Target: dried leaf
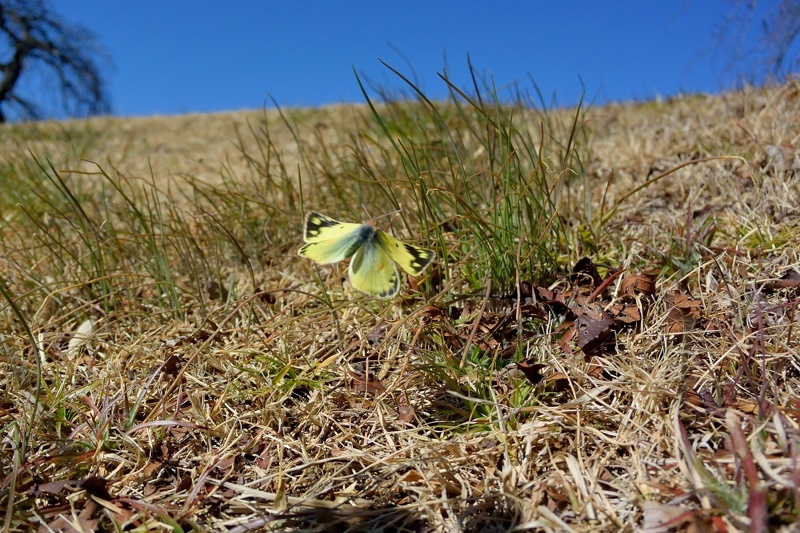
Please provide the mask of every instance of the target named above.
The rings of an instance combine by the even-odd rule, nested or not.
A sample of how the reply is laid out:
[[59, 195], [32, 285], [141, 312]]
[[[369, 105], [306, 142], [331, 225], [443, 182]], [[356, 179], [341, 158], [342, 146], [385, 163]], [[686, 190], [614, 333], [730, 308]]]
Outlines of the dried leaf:
[[444, 311], [440, 308], [434, 305], [427, 305], [421, 309], [417, 312], [417, 316], [424, 319], [428, 323], [444, 318]]
[[686, 382], [686, 389], [684, 394], [684, 398], [686, 402], [701, 411], [710, 412], [716, 411], [720, 407], [710, 392], [706, 390], [700, 390], [698, 386], [699, 379], [695, 376], [688, 376]]
[[685, 294], [677, 293], [666, 294], [665, 300], [667, 304], [683, 310], [691, 311], [702, 307], [702, 301], [693, 298]]
[[77, 482], [68, 480], [66, 481], [56, 481], [33, 485], [29, 493], [30, 496], [36, 496], [42, 494], [49, 494], [58, 495], [66, 488], [76, 486]]
[[162, 368], [163, 374], [174, 377], [177, 377], [180, 371], [183, 366], [183, 362], [182, 358], [174, 354], [170, 354], [164, 364]]
[[409, 291], [414, 292], [420, 292], [420, 279], [410, 276], [405, 276], [408, 286]]
[[206, 284], [206, 288], [208, 295], [209, 300], [222, 300], [227, 301], [228, 297], [228, 292], [226, 288], [215, 281], [211, 281]]
[[606, 373], [605, 371], [605, 367], [597, 357], [592, 357], [587, 367], [586, 374], [596, 379], [602, 379]]
[[232, 469], [235, 465], [236, 461], [236, 455], [229, 455], [224, 457], [218, 461], [215, 465], [215, 470], [222, 472], [228, 471]]
[[649, 273], [634, 273], [625, 277], [620, 286], [620, 293], [624, 296], [631, 296], [639, 294], [645, 296], [651, 296], [655, 294], [656, 289], [655, 276]]
[[146, 465], [143, 470], [144, 477], [150, 477], [154, 472], [162, 467], [164, 463], [157, 461], [151, 462]]
[[367, 341], [372, 345], [376, 345], [381, 343], [385, 339], [386, 333], [389, 328], [390, 324], [387, 322], [381, 319], [378, 323], [367, 336]]
[[783, 274], [779, 280], [771, 281], [763, 284], [763, 289], [768, 295], [783, 289], [787, 289], [794, 293], [798, 292], [800, 288], [800, 273], [793, 269], [789, 269]]
[[400, 482], [409, 483], [415, 483], [421, 481], [425, 479], [417, 470], [411, 470], [400, 477]]
[[665, 296], [665, 302], [670, 309], [666, 318], [665, 333], [675, 334], [682, 333], [692, 328], [695, 321], [701, 318], [702, 301], [693, 298], [687, 295], [678, 293], [670, 293]]
[[255, 295], [262, 304], [271, 305], [277, 301], [274, 295], [271, 291], [266, 291], [259, 287], [254, 290]]
[[643, 518], [642, 531], [649, 533], [665, 533], [679, 529], [683, 526], [688, 524], [690, 525], [698, 511], [692, 509], [670, 505], [662, 504], [658, 502], [650, 501], [645, 501], [642, 505]]
[[567, 375], [561, 372], [557, 372], [545, 378], [545, 390], [548, 392], [555, 392], [553, 393], [563, 392], [569, 389], [569, 379]]
[[104, 478], [97, 476], [92, 476], [83, 480], [79, 483], [79, 487], [84, 490], [89, 494], [105, 500], [110, 500], [113, 498], [108, 491], [108, 487], [109, 481]]
[[97, 518], [92, 518], [98, 508], [98, 504], [91, 500], [86, 500], [83, 507], [77, 516], [66, 514], [60, 514], [56, 519], [49, 523], [47, 527], [43, 526], [39, 528], [39, 531], [51, 531], [83, 533], [98, 531], [100, 520]]
[[596, 267], [590, 257], [583, 257], [574, 265], [570, 280], [574, 286], [588, 287], [586, 286], [597, 287], [603, 282]]
[[541, 371], [547, 366], [544, 364], [534, 363], [532, 358], [527, 360], [518, 362], [516, 365], [517, 367], [533, 385], [537, 385], [545, 378]]
[[363, 392], [374, 395], [380, 394], [386, 391], [385, 388], [379, 380], [370, 375], [361, 375], [348, 369], [348, 373], [353, 379], [353, 389], [358, 392]]
[[572, 355], [573, 353], [570, 347], [570, 343], [574, 340], [577, 334], [577, 330], [574, 326], [574, 321], [572, 322], [566, 322], [560, 325], [556, 330], [556, 332], [564, 332], [558, 340], [557, 343], [568, 354]]
[[585, 353], [589, 353], [597, 347], [610, 336], [615, 321], [605, 313], [603, 317], [599, 319], [593, 319], [586, 315], [582, 315], [576, 319], [574, 327], [577, 333], [577, 344]]
[[552, 291], [543, 287], [535, 286], [534, 291], [538, 300], [546, 311], [549, 311], [559, 315], [565, 315], [570, 311], [569, 307], [563, 294]]
[[620, 303], [613, 306], [610, 310], [613, 314], [615, 320], [623, 324], [634, 324], [640, 322], [642, 318], [641, 312], [637, 304], [633, 303]]
[[68, 343], [67, 352], [67, 358], [74, 359], [77, 355], [81, 347], [85, 345], [93, 336], [95, 329], [95, 322], [90, 318], [81, 323]]
[[264, 470], [268, 470], [271, 466], [273, 462], [274, 458], [269, 447], [264, 447], [264, 448], [256, 460], [256, 463], [258, 467]]
[[683, 315], [678, 308], [671, 308], [666, 318], [665, 332], [669, 334], [676, 334], [685, 332], [686, 326]]
[[410, 423], [414, 421], [415, 411], [412, 405], [405, 404], [399, 404], [398, 407], [398, 420], [404, 422]]
[[190, 474], [185, 474], [181, 479], [177, 486], [175, 490], [177, 494], [184, 491], [189, 491], [192, 487], [192, 480]]
[[733, 407], [742, 413], [749, 414], [753, 415], [758, 413], [759, 411], [758, 405], [754, 402], [744, 399], [736, 399], [733, 403]]

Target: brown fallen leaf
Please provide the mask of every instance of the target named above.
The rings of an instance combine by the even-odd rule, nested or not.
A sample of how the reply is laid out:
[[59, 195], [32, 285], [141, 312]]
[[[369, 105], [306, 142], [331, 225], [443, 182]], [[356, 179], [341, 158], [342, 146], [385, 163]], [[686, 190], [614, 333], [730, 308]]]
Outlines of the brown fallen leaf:
[[410, 276], [405, 276], [406, 280], [408, 284], [408, 288], [410, 292], [420, 292], [420, 280], [414, 277]]
[[758, 405], [754, 402], [746, 399], [737, 399], [733, 401], [733, 407], [742, 413], [754, 415], [758, 413], [759, 411]]
[[91, 500], [86, 500], [83, 507], [76, 517], [68, 513], [60, 514], [51, 522], [47, 526], [43, 525], [38, 529], [39, 532], [56, 531], [70, 533], [87, 533], [99, 530], [100, 518], [92, 518], [99, 507], [97, 503]]
[[379, 380], [370, 375], [361, 375], [348, 369], [348, 373], [353, 379], [353, 389], [358, 392], [363, 392], [374, 395], [380, 394], [386, 391], [385, 388]]
[[167, 358], [163, 365], [162, 370], [165, 375], [173, 377], [177, 377], [184, 363], [183, 359], [179, 356], [174, 354], [170, 354]]
[[563, 392], [569, 390], [569, 379], [567, 375], [561, 372], [557, 372], [545, 378], [545, 390], [548, 392], [555, 392], [553, 393]]
[[69, 487], [74, 487], [79, 483], [76, 481], [51, 481], [47, 483], [41, 483], [37, 485], [33, 485], [28, 492], [28, 496], [38, 496], [41, 494], [60, 494], [65, 489]]
[[409, 483], [415, 483], [421, 481], [425, 479], [417, 470], [411, 470], [400, 477], [400, 482]]
[[384, 320], [380, 319], [377, 324], [367, 336], [367, 341], [372, 345], [377, 345], [382, 343], [390, 326], [390, 324]]
[[574, 327], [576, 331], [576, 342], [583, 352], [588, 354], [610, 337], [615, 321], [604, 312], [602, 318], [594, 319], [586, 315], [579, 316], [575, 321]]
[[596, 357], [592, 357], [586, 369], [586, 374], [596, 379], [602, 379], [606, 373], [606, 369], [600, 360]]
[[79, 482], [79, 487], [84, 490], [89, 494], [105, 500], [111, 500], [112, 498], [108, 490], [109, 480], [98, 476], [91, 476]]
[[666, 318], [665, 331], [672, 334], [682, 333], [693, 328], [695, 322], [701, 318], [702, 305], [702, 301], [680, 293], [670, 293], [665, 296], [665, 301], [669, 310]]
[[573, 341], [577, 334], [577, 330], [574, 326], [574, 321], [570, 321], [562, 324], [556, 328], [556, 333], [564, 333], [557, 339], [557, 343], [568, 355], [574, 355], [574, 354], [569, 344]]
[[211, 281], [206, 284], [206, 291], [207, 291], [209, 300], [227, 300], [229, 295], [228, 294], [228, 290], [215, 281]]
[[698, 410], [708, 413], [718, 410], [720, 407], [711, 393], [707, 390], [702, 390], [699, 386], [699, 377], [692, 375], [686, 377], [686, 388], [684, 392], [684, 400], [689, 404], [693, 406]]
[[637, 295], [650, 296], [654, 295], [656, 290], [655, 275], [650, 273], [632, 273], [624, 278], [620, 286], [620, 294], [624, 296], [630, 296]]
[[665, 328], [665, 333], [670, 334], [678, 334], [686, 331], [686, 323], [683, 315], [678, 308], [672, 308], [667, 314]]
[[533, 362], [532, 358], [527, 360], [518, 362], [516, 366], [533, 385], [537, 385], [545, 378], [541, 371], [547, 366], [543, 364]]
[[219, 472], [223, 473], [231, 471], [235, 468], [236, 460], [236, 455], [229, 455], [222, 458], [214, 465], [214, 469]]
[[676, 530], [687, 531], [698, 531], [695, 523], [699, 510], [673, 505], [667, 505], [652, 501], [645, 501], [642, 505], [642, 512], [643, 516], [642, 531], [649, 533], [665, 533]]
[[563, 315], [568, 313], [570, 309], [564, 294], [550, 290], [544, 287], [534, 286], [534, 292], [536, 295], [537, 301], [541, 304], [545, 311], [549, 311], [558, 315]]
[[142, 471], [144, 475], [144, 477], [148, 477], [152, 475], [156, 470], [160, 469], [163, 465], [163, 463], [158, 461], [154, 461], [156, 462], [151, 462], [146, 465], [145, 466]]
[[602, 281], [596, 266], [590, 257], [583, 257], [574, 265], [570, 280], [573, 285], [576, 286], [598, 287]]
[[404, 422], [410, 423], [414, 421], [415, 411], [412, 405], [406, 404], [399, 404], [398, 407], [398, 420]]
[[800, 288], [800, 273], [799, 273], [793, 269], [789, 269], [782, 275], [780, 279], [764, 283], [763, 285], [763, 289], [768, 295], [783, 289], [787, 289], [794, 293], [798, 292]]
[[691, 311], [698, 310], [702, 307], [702, 300], [695, 299], [688, 295], [680, 293], [672, 293], [665, 296], [665, 300], [668, 304], [683, 310]]
[[642, 318], [641, 311], [636, 303], [618, 303], [611, 307], [610, 311], [612, 312], [614, 319], [625, 325], [634, 324], [640, 322]]
[[188, 473], [182, 477], [180, 481], [177, 485], [175, 490], [176, 494], [184, 491], [189, 491], [192, 487], [192, 480], [190, 475]]
[[258, 286], [254, 291], [256, 297], [262, 304], [271, 305], [276, 303], [276, 299], [273, 293], [265, 290]]

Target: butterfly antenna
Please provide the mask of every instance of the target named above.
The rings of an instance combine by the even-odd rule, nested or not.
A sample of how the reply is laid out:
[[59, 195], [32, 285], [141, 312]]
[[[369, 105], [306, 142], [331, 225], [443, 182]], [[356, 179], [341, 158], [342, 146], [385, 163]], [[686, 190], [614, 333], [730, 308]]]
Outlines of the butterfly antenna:
[[362, 208], [366, 216], [367, 220], [371, 223], [373, 220], [367, 208], [364, 204], [362, 204]]

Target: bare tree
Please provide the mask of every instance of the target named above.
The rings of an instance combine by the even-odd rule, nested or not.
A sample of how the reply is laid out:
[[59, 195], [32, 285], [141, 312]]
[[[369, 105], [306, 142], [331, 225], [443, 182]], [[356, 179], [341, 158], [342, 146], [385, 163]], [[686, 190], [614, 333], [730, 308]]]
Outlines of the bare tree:
[[98, 62], [102, 55], [93, 35], [83, 27], [66, 24], [44, 4], [44, 0], [0, 0], [0, 122], [6, 122], [9, 111], [13, 109], [19, 118], [42, 118], [45, 114], [41, 105], [37, 105], [30, 93], [46, 91], [46, 99], [55, 100], [60, 110], [71, 116], [87, 115], [108, 112], [110, 108]]
[[[719, 49], [727, 59], [726, 68], [733, 73], [746, 75], [753, 81], [795, 73], [800, 67], [800, 52], [798, 48], [798, 39], [800, 35], [800, 0], [730, 0], [730, 10], [714, 34]], [[755, 46], [748, 46], [748, 36], [753, 31], [757, 32]]]
[[785, 68], [792, 72], [800, 66], [800, 55], [791, 53], [793, 45], [800, 35], [800, 0], [781, 0], [777, 9], [765, 29], [768, 44], [772, 54], [769, 60], [775, 72], [779, 72]]

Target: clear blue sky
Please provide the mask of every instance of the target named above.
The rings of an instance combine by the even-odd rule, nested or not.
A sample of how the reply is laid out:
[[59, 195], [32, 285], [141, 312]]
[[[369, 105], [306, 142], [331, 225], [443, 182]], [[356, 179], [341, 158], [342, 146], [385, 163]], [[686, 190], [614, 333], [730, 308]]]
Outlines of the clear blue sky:
[[625, 1], [576, 0], [572, 1], [380, 1], [140, 0], [127, 2], [103, 0], [51, 0], [51, 5], [66, 21], [82, 24], [95, 33], [115, 66], [107, 75], [114, 115], [168, 114], [263, 108], [270, 93], [281, 106], [315, 106], [340, 102], [363, 102], [352, 68], [386, 86], [401, 87], [403, 83], [378, 62], [379, 58], [411, 76], [411, 64], [423, 89], [431, 98], [442, 97], [446, 85], [436, 76], [446, 64], [451, 78], [459, 85], [468, 85], [467, 54], [481, 75], [491, 75], [499, 88], [515, 82], [530, 90], [530, 75], [549, 99], [554, 92], [561, 104], [575, 103], [581, 94], [581, 79], [594, 102], [638, 100], [684, 92], [718, 92], [733, 85], [734, 75], [725, 73], [724, 61], [714, 62], [712, 31], [720, 25], [732, 6], [727, 0]]

